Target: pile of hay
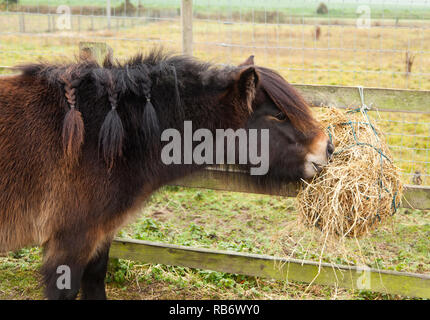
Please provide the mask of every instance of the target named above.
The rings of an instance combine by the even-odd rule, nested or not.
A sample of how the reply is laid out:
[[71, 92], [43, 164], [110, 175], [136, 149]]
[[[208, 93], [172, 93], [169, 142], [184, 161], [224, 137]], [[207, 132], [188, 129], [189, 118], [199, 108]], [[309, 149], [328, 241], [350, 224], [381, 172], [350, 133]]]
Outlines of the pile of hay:
[[297, 204], [300, 220], [304, 224], [318, 227], [327, 236], [349, 236], [358, 237], [366, 234], [395, 213], [396, 209], [399, 205], [403, 190], [399, 170], [392, 162], [392, 157], [382, 133], [369, 119], [366, 111], [351, 111], [347, 112], [332, 108], [322, 108], [322, 116], [318, 119], [327, 131], [336, 149], [331, 162], [325, 167], [321, 173], [310, 182], [305, 182], [302, 186], [297, 197]]

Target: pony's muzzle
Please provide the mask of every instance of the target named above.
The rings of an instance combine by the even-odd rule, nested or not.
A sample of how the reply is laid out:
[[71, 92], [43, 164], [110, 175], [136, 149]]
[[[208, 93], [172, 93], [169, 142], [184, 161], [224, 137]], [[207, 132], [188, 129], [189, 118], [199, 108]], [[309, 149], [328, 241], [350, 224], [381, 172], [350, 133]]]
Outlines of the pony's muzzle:
[[303, 174], [305, 179], [311, 178], [322, 171], [324, 167], [328, 164], [333, 155], [335, 148], [332, 142], [328, 138], [324, 133], [315, 138], [312, 144], [309, 148], [309, 151], [305, 157], [304, 170]]

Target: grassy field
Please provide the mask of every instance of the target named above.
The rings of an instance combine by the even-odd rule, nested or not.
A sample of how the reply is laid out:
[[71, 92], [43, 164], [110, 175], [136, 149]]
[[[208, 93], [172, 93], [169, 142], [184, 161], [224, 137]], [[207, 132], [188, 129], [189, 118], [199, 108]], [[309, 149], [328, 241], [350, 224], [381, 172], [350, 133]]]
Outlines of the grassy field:
[[[322, 84], [416, 89], [421, 90], [430, 90], [430, 78], [427, 73], [430, 68], [430, 41], [430, 28], [405, 29], [409, 32], [389, 27], [365, 29], [358, 29], [353, 26], [321, 26], [322, 37], [317, 41], [313, 35], [315, 27], [310, 25], [286, 25], [240, 24], [228, 25], [214, 21], [206, 21], [196, 20], [194, 24], [194, 55], [199, 58], [217, 63], [238, 64], [251, 54], [255, 54], [255, 60], [257, 64], [277, 69], [291, 83]], [[71, 58], [76, 55], [79, 41], [104, 41], [112, 47], [117, 58], [123, 59], [137, 52], [145, 52], [158, 45], [163, 45], [166, 49], [176, 52], [180, 52], [181, 38], [180, 22], [176, 19], [151, 23], [136, 19], [118, 20], [118, 24], [113, 21], [113, 30], [108, 30], [73, 32], [48, 32], [44, 29], [37, 34], [17, 34], [18, 17], [13, 15], [0, 15], [0, 19], [4, 20], [4, 33], [0, 35], [0, 65], [9, 65], [38, 60], [62, 60]], [[404, 170], [405, 182], [410, 182], [416, 171], [423, 176], [423, 184], [430, 184], [430, 115], [380, 113], [380, 118], [375, 115], [387, 137], [398, 166]], [[26, 21], [29, 30], [47, 27], [46, 16], [28, 16]], [[412, 71], [407, 77], [404, 72], [406, 49], [416, 53]], [[90, 18], [81, 17], [81, 30], [87, 29], [91, 24]], [[96, 28], [106, 23], [105, 19], [95, 18], [93, 24]], [[71, 22], [76, 30], [77, 16]], [[6, 68], [0, 72], [8, 72]]]
[[[327, 5], [328, 13], [326, 16], [333, 18], [342, 17], [353, 18], [357, 17], [357, 7], [360, 5], [367, 5], [371, 10], [373, 17], [378, 18], [421, 19], [430, 19], [430, 11], [428, 6], [425, 2], [421, 2], [400, 1], [396, 5], [392, 5], [381, 3], [377, 3], [370, 1], [322, 1], [318, 0], [301, 2], [290, 0], [286, 1], [272, 0], [265, 1], [247, 0], [219, 0], [215, 1], [201, 0], [194, 0], [194, 11], [199, 14], [203, 14], [222, 11], [227, 12], [272, 11], [276, 11], [288, 14], [294, 16], [302, 16], [306, 17], [323, 16], [316, 13], [319, 4], [323, 2]], [[55, 7], [61, 5], [68, 5], [72, 7], [102, 7], [106, 6], [106, 1], [102, 0], [97, 0], [89, 2], [82, 0], [68, 0], [64, 1], [46, 0], [19, 0], [20, 6], [50, 6]], [[129, 1], [133, 6], [138, 7], [139, 3], [146, 8], [180, 8], [180, 0], [155, 0], [145, 1], [131, 0]], [[112, 0], [110, 5], [114, 8], [119, 8], [124, 5], [124, 0]]]
[[[294, 199], [173, 187], [167, 187], [153, 195], [149, 203], [142, 211], [137, 221], [121, 231], [118, 236], [176, 244], [243, 252], [270, 254], [318, 261], [321, 249], [321, 243], [314, 231], [297, 224]], [[281, 281], [272, 281], [226, 273], [160, 265], [152, 265], [122, 260], [111, 262], [108, 278], [108, 295], [114, 299], [184, 299], [291, 299], [403, 299], [407, 297], [372, 293], [368, 291], [355, 291], [314, 285], [310, 287], [303, 283], [287, 284]], [[325, 250], [323, 261], [336, 263], [365, 265], [382, 269], [423, 273], [430, 273], [430, 213], [410, 210], [403, 210], [388, 223], [373, 233], [370, 237], [356, 241], [352, 239], [340, 246], [332, 246]], [[40, 250], [36, 248], [26, 248], [0, 259], [0, 299], [26, 299], [41, 298], [41, 289], [36, 281], [38, 277], [37, 270], [41, 263]]]
[[[194, 26], [194, 54], [199, 58], [217, 63], [238, 63], [253, 53], [257, 64], [277, 69], [292, 83], [357, 85], [430, 90], [430, 79], [422, 74], [430, 70], [430, 29], [419, 28], [402, 30], [388, 27], [359, 30], [352, 26], [321, 26], [322, 36], [317, 42], [314, 35], [315, 26], [309, 25], [227, 24], [196, 20]], [[135, 223], [122, 230], [119, 235], [125, 237], [166, 242], [176, 244], [246, 252], [270, 254], [318, 261], [321, 255], [321, 243], [316, 232], [305, 228], [297, 223], [294, 200], [277, 197], [168, 187], [154, 195]], [[290, 298], [321, 299], [371, 299], [406, 298], [362, 291], [352, 291], [328, 287], [286, 283], [204, 270], [143, 264], [122, 260], [111, 262], [108, 279], [108, 295], [115, 299], [165, 299], [169, 298], [204, 299], [218, 298], [245, 299], [286, 299]], [[89, 18], [81, 18], [81, 32], [48, 32], [46, 16], [26, 16], [26, 32], [37, 31], [33, 34], [17, 34], [18, 16], [0, 14], [0, 67], [41, 59], [53, 61], [72, 58], [76, 54], [79, 41], [105, 41], [112, 47], [117, 58], [121, 59], [139, 51], [145, 52], [160, 44], [172, 51], [180, 52], [180, 25], [178, 20], [152, 22], [133, 20], [118, 20], [112, 30], [86, 31], [91, 26]], [[346, 264], [356, 264], [391, 270], [430, 273], [430, 212], [402, 209], [391, 221], [364, 239], [348, 241], [341, 246], [329, 246], [322, 256], [323, 261]], [[416, 170], [423, 174], [423, 184], [430, 184], [430, 136], [430, 114], [380, 114], [379, 122], [387, 137], [398, 165], [405, 172], [404, 181], [408, 183]], [[37, 270], [41, 262], [41, 253], [39, 248], [26, 248], [0, 258], [0, 299], [30, 299], [43, 297], [37, 281]], [[416, 53], [412, 73], [406, 78], [404, 58], [407, 49]], [[105, 21], [95, 19], [95, 29], [104, 28]], [[75, 16], [73, 26], [78, 24]]]
[[[200, 58], [220, 63], [238, 63], [251, 54], [255, 55], [258, 64], [277, 69], [290, 81], [296, 83], [355, 85], [361, 84], [366, 86], [428, 90], [430, 86], [428, 72], [430, 64], [430, 28], [426, 25], [404, 29], [389, 26], [358, 29], [353, 25], [321, 25], [321, 37], [316, 41], [314, 25], [260, 24], [247, 23], [227, 24], [215, 20], [205, 21], [197, 18], [194, 23], [194, 55]], [[47, 17], [42, 15], [25, 15], [25, 35], [19, 33], [19, 14], [1, 14], [0, 18], [3, 26], [0, 36], [0, 65], [12, 65], [25, 61], [33, 61], [39, 58], [52, 59], [71, 56], [75, 53], [78, 42], [83, 39], [92, 39], [96, 41], [104, 41], [113, 47], [116, 57], [122, 58], [138, 51], [146, 51], [154, 45], [162, 45], [174, 51], [180, 51], [181, 37], [180, 21], [175, 17], [162, 21], [115, 18], [112, 22], [112, 30], [87, 31], [92, 25], [95, 29], [106, 28], [106, 19], [99, 17], [72, 17], [72, 31], [48, 32], [50, 26]], [[406, 52], [415, 56], [411, 71], [406, 77]]]

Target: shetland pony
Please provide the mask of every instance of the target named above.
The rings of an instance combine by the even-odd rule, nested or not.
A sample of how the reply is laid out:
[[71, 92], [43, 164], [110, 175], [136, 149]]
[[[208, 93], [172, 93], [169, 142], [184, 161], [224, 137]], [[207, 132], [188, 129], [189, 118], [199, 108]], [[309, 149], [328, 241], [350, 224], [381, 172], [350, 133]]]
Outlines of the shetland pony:
[[[31, 245], [42, 245], [44, 254], [42, 273], [46, 297], [50, 299], [75, 299], [80, 290], [83, 299], [105, 299], [105, 279], [110, 245], [117, 230], [133, 217], [149, 196], [161, 186], [205, 167], [201, 165], [165, 165], [160, 159], [160, 151], [163, 146], [159, 135], [168, 127], [181, 131], [185, 120], [191, 120], [196, 128], [206, 128], [213, 132], [217, 129], [257, 128], [270, 130], [270, 165], [268, 174], [258, 180], [286, 182], [312, 177], [326, 164], [333, 150], [328, 138], [313, 117], [305, 100], [275, 71], [254, 65], [252, 56], [239, 66], [219, 67], [184, 56], [174, 56], [156, 50], [145, 56], [139, 55], [124, 63], [105, 61], [102, 66], [90, 60], [61, 65], [39, 63], [20, 66], [20, 74], [0, 78], [0, 253]], [[71, 276], [70, 288], [58, 288], [58, 266], [69, 266]]]

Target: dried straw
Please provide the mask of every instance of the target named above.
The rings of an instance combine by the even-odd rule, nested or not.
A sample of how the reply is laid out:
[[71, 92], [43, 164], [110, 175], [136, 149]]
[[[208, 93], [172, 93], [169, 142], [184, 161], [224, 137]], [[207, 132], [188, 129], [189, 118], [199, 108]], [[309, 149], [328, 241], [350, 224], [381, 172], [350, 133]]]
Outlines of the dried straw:
[[331, 162], [323, 169], [321, 173], [310, 182], [304, 183], [297, 197], [297, 204], [300, 220], [304, 224], [318, 227], [325, 237], [358, 237], [366, 234], [395, 213], [400, 201], [403, 189], [398, 168], [392, 163], [392, 157], [382, 133], [370, 120], [365, 110], [358, 110], [346, 112], [333, 108], [324, 108], [319, 120], [326, 129], [336, 148]]

